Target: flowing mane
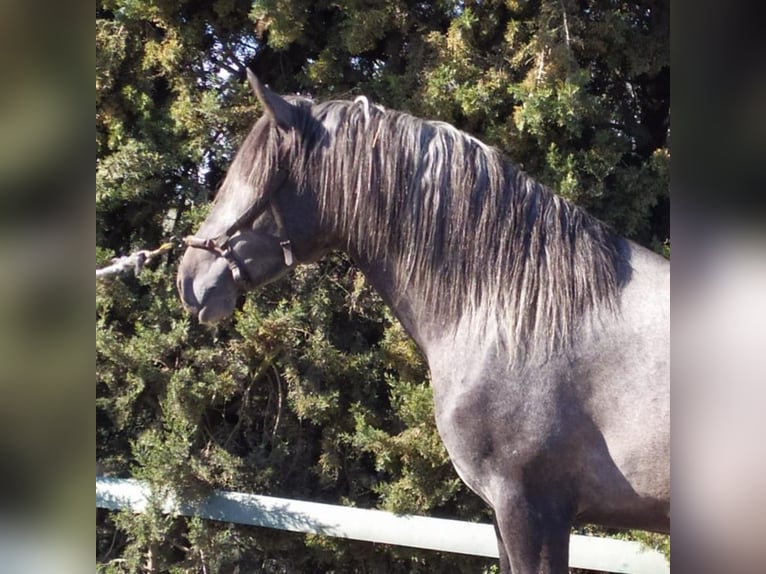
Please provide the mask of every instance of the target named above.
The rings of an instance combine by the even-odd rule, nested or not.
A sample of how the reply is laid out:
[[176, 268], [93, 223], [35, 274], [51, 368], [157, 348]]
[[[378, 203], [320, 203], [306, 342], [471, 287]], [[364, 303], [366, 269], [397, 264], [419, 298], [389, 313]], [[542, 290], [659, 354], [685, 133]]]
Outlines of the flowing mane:
[[290, 172], [303, 192], [316, 194], [324, 227], [366, 257], [394, 262], [391, 271], [446, 312], [458, 313], [462, 310], [485, 320], [492, 314], [504, 325], [506, 341], [514, 346], [539, 346], [548, 351], [569, 343], [577, 318], [597, 306], [614, 307], [620, 287], [629, 273], [622, 239], [581, 209], [560, 198], [506, 161], [500, 152], [445, 123], [425, 120], [370, 104], [366, 98], [312, 104], [300, 98], [288, 98], [296, 110], [296, 130], [281, 138], [269, 122], [259, 120], [242, 146], [231, 167], [213, 208], [222, 214], [206, 232], [211, 237], [245, 215], [256, 204], [264, 200], [277, 161]]

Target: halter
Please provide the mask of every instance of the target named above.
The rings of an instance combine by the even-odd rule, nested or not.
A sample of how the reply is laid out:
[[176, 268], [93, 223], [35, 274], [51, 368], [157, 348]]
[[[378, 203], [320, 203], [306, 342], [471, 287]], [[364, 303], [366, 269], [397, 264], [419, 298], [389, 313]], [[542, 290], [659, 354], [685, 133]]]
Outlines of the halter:
[[235, 282], [239, 287], [244, 288], [253, 284], [252, 280], [243, 264], [236, 255], [230, 243], [237, 231], [248, 221], [255, 221], [269, 207], [277, 229], [277, 235], [283, 254], [285, 264], [290, 268], [294, 263], [294, 256], [292, 250], [291, 242], [287, 236], [283, 220], [273, 201], [269, 200], [260, 207], [247, 214], [232, 225], [221, 237], [225, 239], [221, 244], [213, 239], [206, 239], [190, 235], [183, 239], [183, 244], [187, 247], [203, 249], [225, 259]]

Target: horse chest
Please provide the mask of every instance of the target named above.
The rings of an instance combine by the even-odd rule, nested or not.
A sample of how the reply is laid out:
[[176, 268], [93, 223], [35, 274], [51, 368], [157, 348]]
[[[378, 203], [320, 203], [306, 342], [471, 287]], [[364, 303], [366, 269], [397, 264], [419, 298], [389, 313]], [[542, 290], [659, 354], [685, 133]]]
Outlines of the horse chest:
[[543, 389], [526, 386], [524, 381], [486, 367], [473, 370], [465, 368], [464, 373], [479, 373], [472, 376], [446, 375], [438, 371], [432, 375], [437, 428], [458, 474], [464, 482], [491, 504], [493, 482], [496, 477], [516, 475], [547, 445], [556, 442], [555, 437], [560, 431], [555, 422], [560, 419], [552, 415], [559, 410], [559, 405], [549, 397], [539, 397]]

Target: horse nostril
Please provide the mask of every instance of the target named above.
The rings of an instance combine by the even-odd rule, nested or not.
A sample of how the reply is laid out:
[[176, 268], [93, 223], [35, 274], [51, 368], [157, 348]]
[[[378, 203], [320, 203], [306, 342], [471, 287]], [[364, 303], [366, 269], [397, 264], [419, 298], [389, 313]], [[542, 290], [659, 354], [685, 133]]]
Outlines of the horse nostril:
[[179, 276], [176, 281], [176, 285], [183, 308], [189, 313], [196, 317], [198, 316], [200, 309], [199, 303], [194, 296], [194, 292], [189, 279], [181, 279]]

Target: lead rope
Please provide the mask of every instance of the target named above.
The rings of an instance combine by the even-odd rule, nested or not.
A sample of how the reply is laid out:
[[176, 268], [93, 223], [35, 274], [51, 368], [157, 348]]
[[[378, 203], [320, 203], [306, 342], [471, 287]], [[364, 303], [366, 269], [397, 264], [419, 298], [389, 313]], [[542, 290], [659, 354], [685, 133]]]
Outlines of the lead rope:
[[175, 247], [183, 245], [184, 242], [173, 236], [170, 240], [164, 243], [159, 247], [153, 250], [140, 250], [124, 256], [113, 258], [111, 264], [96, 270], [96, 279], [101, 279], [115, 276], [133, 270], [136, 275], [140, 273], [146, 263], [159, 256], [170, 251]]

